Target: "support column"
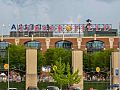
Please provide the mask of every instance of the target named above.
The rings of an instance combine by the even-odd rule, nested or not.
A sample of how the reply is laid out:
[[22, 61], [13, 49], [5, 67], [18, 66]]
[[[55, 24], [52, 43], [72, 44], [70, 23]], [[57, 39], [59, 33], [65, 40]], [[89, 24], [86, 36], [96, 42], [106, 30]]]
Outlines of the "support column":
[[15, 45], [18, 45], [19, 43], [19, 38], [15, 38]]
[[3, 41], [3, 34], [1, 37], [1, 41]]
[[27, 90], [28, 87], [31, 86], [37, 87], [37, 49], [33, 48], [27, 48], [26, 51], [26, 90]]
[[74, 71], [79, 70], [79, 74], [81, 78], [81, 81], [77, 84], [74, 85], [77, 86], [81, 88], [81, 90], [83, 90], [83, 51], [77, 50], [73, 50], [72, 53], [72, 62], [73, 72], [76, 72]]
[[79, 49], [81, 49], [81, 46], [82, 38], [77, 38], [78, 48]]
[[47, 49], [49, 49], [50, 43], [50, 38], [47, 37], [46, 40], [46, 45]]
[[[119, 84], [119, 73], [120, 75], [118, 66], [119, 60], [118, 62], [119, 58], [118, 59], [119, 55], [118, 57], [119, 53], [120, 52], [112, 52], [112, 75], [113, 73], [112, 78], [112, 83], [115, 84]], [[113, 88], [113, 90], [116, 90], [116, 88]]]
[[113, 47], [114, 38], [111, 37], [109, 38], [110, 48], [114, 48]]

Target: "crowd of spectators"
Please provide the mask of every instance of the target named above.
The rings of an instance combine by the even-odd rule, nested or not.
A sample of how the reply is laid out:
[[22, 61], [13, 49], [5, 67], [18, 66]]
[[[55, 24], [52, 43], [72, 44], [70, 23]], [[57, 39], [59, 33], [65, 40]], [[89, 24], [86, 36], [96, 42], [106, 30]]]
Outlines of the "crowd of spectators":
[[110, 79], [110, 75], [105, 73], [96, 73], [84, 72], [83, 77], [84, 75], [84, 80], [87, 81], [109, 81]]
[[[84, 71], [83, 76], [84, 81], [109, 81], [110, 79], [110, 75], [109, 74], [95, 73], [91, 73], [85, 72]], [[12, 81], [17, 82], [25, 81], [25, 75], [22, 75], [22, 76], [18, 73], [14, 71], [10, 71], [9, 76], [9, 81], [12, 82]], [[39, 75], [38, 75], [37, 79], [38, 77], [38, 82], [42, 82], [40, 81], [45, 82], [54, 82], [53, 78], [47, 73], [43, 73]], [[0, 82], [7, 82], [8, 78], [8, 75], [4, 73], [0, 73]]]
[[[25, 76], [23, 75], [24, 76], [20, 76], [20, 74], [14, 71], [10, 71], [9, 76], [9, 81], [12, 82], [12, 81], [17, 82], [25, 81]], [[0, 82], [7, 82], [8, 78], [8, 74], [4, 73], [0, 73]]]

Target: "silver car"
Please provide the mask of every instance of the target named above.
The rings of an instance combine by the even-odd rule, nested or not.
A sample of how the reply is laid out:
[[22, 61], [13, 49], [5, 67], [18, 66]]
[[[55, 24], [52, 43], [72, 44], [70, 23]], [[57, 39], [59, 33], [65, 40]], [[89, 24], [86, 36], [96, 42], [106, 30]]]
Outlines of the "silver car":
[[61, 90], [56, 86], [47, 86], [46, 90]]
[[81, 90], [80, 87], [72, 86], [68, 89], [71, 90]]
[[38, 87], [30, 86], [29, 86], [27, 90], [39, 90], [39, 88]]

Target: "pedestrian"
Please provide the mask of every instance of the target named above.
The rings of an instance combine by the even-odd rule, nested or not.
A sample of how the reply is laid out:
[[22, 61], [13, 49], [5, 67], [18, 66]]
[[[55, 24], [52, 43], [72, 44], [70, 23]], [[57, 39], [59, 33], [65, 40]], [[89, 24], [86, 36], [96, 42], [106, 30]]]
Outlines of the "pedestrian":
[[91, 88], [90, 86], [90, 90], [93, 90], [92, 86]]

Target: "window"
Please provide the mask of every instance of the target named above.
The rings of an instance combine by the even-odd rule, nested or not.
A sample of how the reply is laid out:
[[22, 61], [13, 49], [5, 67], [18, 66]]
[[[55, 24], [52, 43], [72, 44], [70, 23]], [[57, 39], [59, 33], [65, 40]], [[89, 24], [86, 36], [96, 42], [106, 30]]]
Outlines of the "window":
[[1, 42], [0, 43], [0, 56], [3, 58], [5, 58], [6, 50], [5, 49], [9, 46], [9, 42], [3, 42], [5, 41]]
[[58, 42], [54, 45], [58, 48], [60, 48], [71, 49], [72, 43], [68, 41], [60, 41]]
[[87, 47], [87, 51], [90, 52], [99, 51], [103, 49], [104, 49], [104, 42], [98, 40], [95, 40], [87, 42], [86, 47]]
[[9, 43], [10, 42], [0, 42], [0, 49], [6, 49], [7, 46], [8, 48]]
[[27, 47], [33, 47], [39, 49], [40, 49], [40, 42], [34, 41], [28, 41], [30, 42], [26, 42], [25, 45]]

